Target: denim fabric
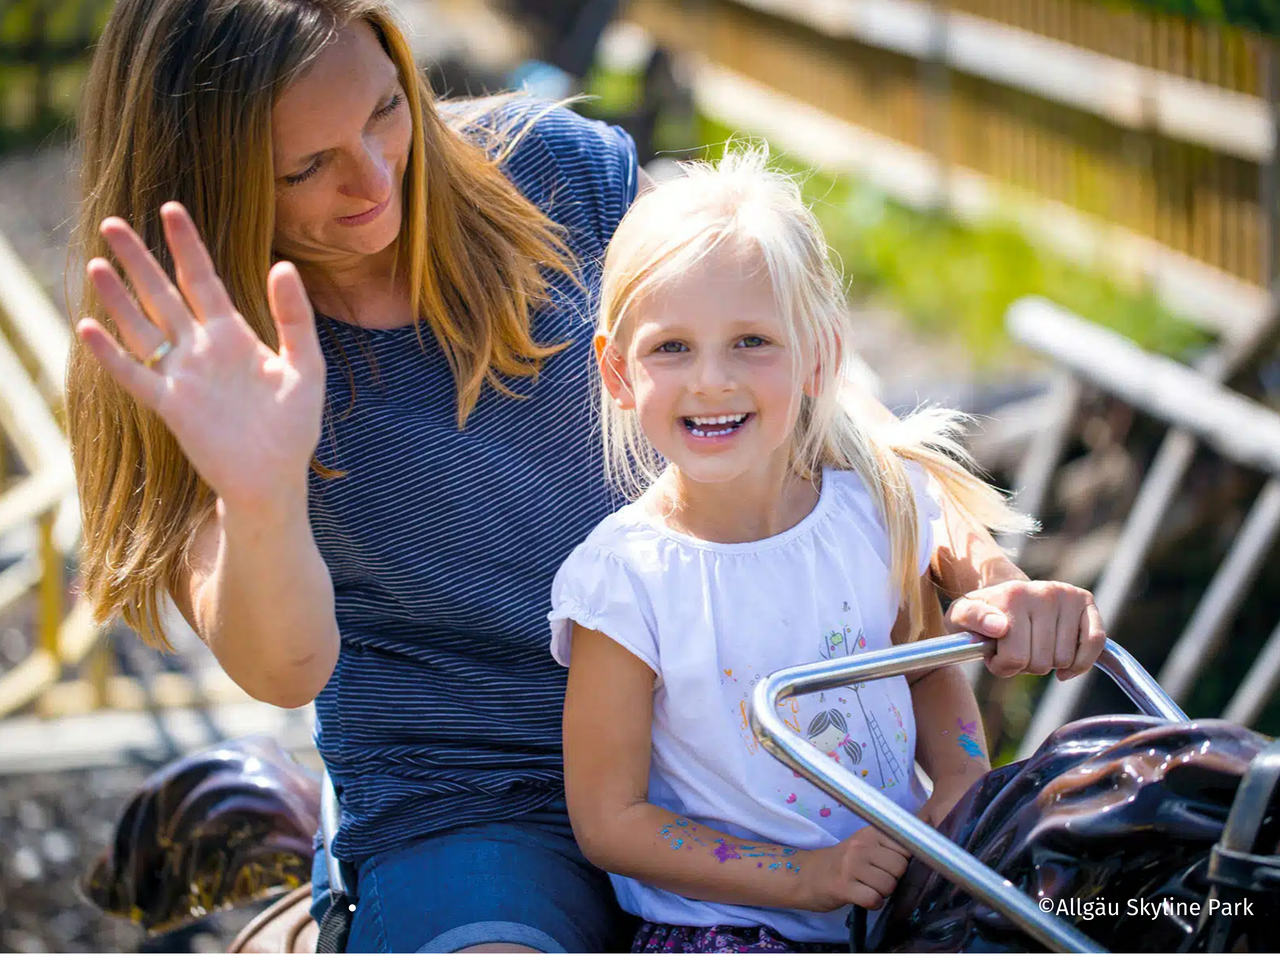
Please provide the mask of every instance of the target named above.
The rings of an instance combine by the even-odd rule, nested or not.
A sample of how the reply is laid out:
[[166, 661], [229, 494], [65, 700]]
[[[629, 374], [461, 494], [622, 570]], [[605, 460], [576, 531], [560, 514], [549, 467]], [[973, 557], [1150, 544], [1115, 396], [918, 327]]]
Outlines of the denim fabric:
[[[358, 872], [357, 906], [347, 952], [451, 952], [486, 942], [518, 943], [545, 952], [595, 952], [626, 948], [636, 923], [618, 909], [608, 877], [588, 863], [574, 840], [563, 804], [514, 821], [470, 826], [437, 834], [390, 853], [377, 855], [362, 863]], [[312, 878], [318, 889], [313, 911], [322, 915], [328, 903], [323, 857], [318, 856]]]

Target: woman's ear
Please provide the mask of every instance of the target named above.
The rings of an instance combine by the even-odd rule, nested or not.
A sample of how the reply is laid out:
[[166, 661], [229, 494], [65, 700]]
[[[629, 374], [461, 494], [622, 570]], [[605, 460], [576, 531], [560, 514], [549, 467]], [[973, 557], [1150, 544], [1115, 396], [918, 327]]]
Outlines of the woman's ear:
[[626, 375], [625, 360], [614, 344], [603, 334], [597, 334], [594, 338], [593, 343], [603, 383], [620, 409], [635, 409], [634, 394]]

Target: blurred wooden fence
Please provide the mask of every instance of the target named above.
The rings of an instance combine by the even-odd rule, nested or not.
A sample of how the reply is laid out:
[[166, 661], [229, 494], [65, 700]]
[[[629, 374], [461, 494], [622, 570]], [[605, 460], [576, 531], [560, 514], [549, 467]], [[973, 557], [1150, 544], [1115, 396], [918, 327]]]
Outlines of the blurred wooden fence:
[[0, 147], [37, 138], [70, 119], [87, 66], [87, 52], [100, 33], [115, 0], [0, 0]]
[[[1176, 287], [1201, 286], [1181, 309], [1211, 326], [1231, 335], [1251, 327], [1268, 306], [1265, 291], [1276, 271], [1275, 41], [1232, 28], [1207, 26], [1094, 0], [936, 0], [631, 0], [625, 14], [662, 43], [697, 55], [705, 63], [852, 125], [851, 129], [914, 151], [939, 171], [939, 181], [968, 176], [1000, 191], [1007, 187], [1059, 208], [1088, 228], [1113, 226], [1131, 237], [1098, 244], [1109, 268], [1149, 278], [1158, 271]], [[783, 122], [761, 103], [743, 113], [766, 124]]]

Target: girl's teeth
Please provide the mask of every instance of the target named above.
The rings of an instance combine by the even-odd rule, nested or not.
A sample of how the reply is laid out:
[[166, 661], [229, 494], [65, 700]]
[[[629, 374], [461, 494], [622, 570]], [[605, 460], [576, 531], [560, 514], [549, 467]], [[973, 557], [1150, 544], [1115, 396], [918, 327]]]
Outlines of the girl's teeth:
[[[726, 415], [714, 417], [689, 417], [684, 419], [691, 433], [696, 436], [703, 437], [725, 435], [734, 431], [746, 421], [748, 414]], [[704, 429], [713, 426], [723, 426], [725, 429]]]

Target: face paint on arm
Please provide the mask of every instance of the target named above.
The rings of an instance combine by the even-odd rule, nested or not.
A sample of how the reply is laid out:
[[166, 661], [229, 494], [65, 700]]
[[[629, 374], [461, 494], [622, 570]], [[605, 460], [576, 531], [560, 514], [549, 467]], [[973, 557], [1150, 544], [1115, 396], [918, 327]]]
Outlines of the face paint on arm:
[[962, 732], [957, 737], [957, 742], [969, 757], [976, 758], [984, 758], [986, 754], [976, 739], [977, 729], [977, 722], [965, 723], [961, 718], [957, 718], [957, 722]]

